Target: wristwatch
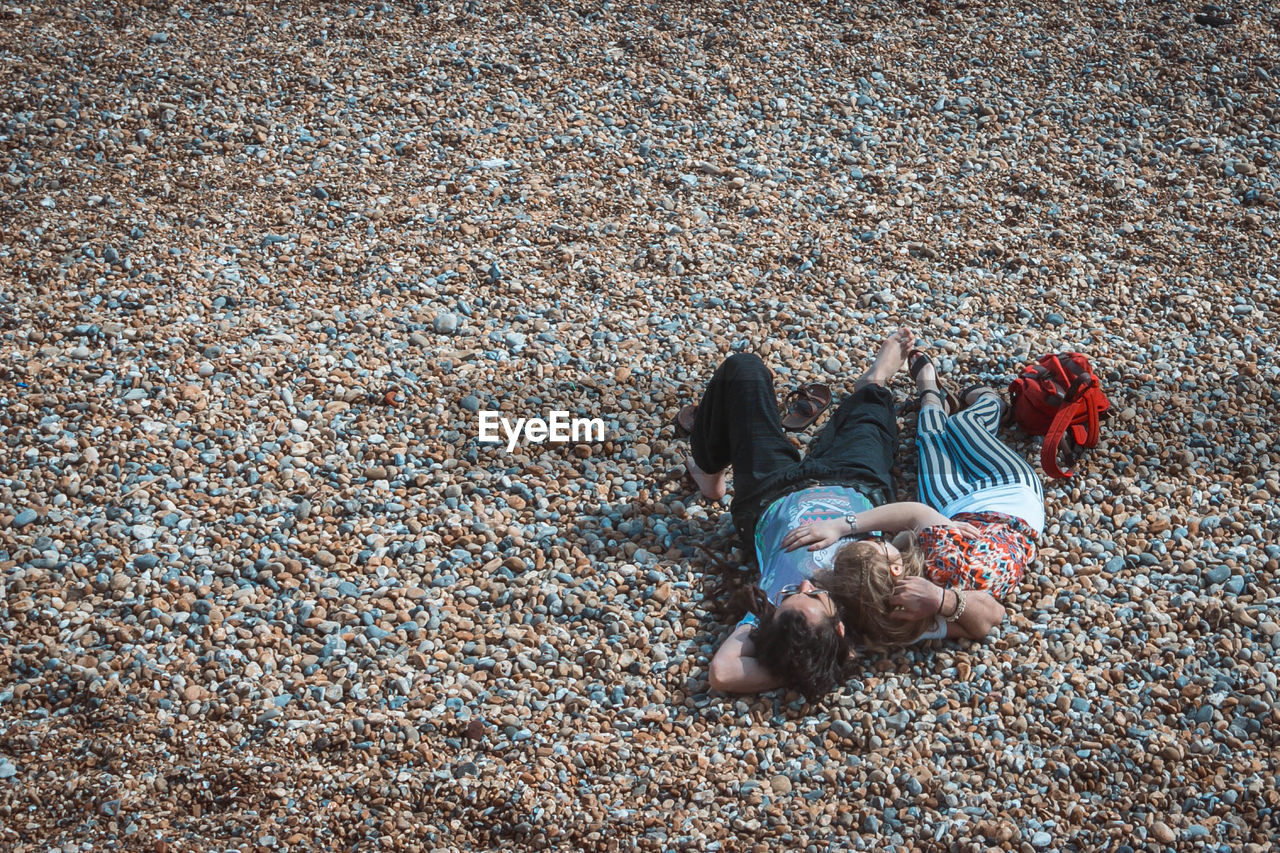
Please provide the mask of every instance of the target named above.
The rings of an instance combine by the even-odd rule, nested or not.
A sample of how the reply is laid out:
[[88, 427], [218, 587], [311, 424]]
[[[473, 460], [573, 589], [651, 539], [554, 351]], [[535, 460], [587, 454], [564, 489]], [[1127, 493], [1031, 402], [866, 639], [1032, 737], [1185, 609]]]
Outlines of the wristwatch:
[[856, 513], [850, 513], [844, 516], [844, 521], [849, 525], [850, 531], [847, 535], [848, 536], [856, 535], [858, 531], [857, 517]]

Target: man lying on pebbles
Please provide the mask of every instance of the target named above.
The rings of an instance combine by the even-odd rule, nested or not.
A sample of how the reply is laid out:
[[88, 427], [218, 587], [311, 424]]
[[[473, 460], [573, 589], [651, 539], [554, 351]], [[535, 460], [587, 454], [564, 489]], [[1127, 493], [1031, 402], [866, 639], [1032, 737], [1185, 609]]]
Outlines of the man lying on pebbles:
[[730, 508], [739, 535], [745, 547], [754, 547], [761, 570], [756, 610], [762, 615], [745, 617], [715, 654], [710, 667], [710, 686], [728, 692], [754, 692], [792, 685], [813, 698], [828, 692], [841, 681], [852, 649], [838, 604], [807, 580], [818, 570], [830, 568], [837, 546], [788, 551], [781, 544], [789, 532], [807, 522], [856, 516], [895, 497], [890, 472], [898, 439], [893, 399], [885, 384], [903, 366], [914, 336], [902, 329], [886, 338], [871, 368], [855, 382], [854, 393], [844, 399], [804, 456], [785, 438], [771, 374], [757, 355], [732, 355], [715, 371], [690, 426], [692, 454], [685, 463], [703, 495], [714, 500], [725, 495], [726, 466], [733, 465], [736, 491]]

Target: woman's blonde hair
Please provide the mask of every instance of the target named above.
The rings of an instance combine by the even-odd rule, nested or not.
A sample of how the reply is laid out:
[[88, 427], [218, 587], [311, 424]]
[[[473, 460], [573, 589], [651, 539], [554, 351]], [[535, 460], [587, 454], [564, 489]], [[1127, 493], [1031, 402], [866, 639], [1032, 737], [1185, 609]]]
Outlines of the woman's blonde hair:
[[[814, 584], [827, 590], [843, 612], [847, 628], [860, 635], [866, 642], [899, 645], [911, 643], [933, 625], [933, 618], [906, 621], [893, 618], [891, 600], [899, 577], [891, 573], [885, 550], [876, 540], [863, 540], [844, 547], [835, 555], [832, 570], [815, 573]], [[902, 578], [924, 575], [924, 554], [914, 531], [903, 531], [891, 541], [901, 554], [903, 566]]]

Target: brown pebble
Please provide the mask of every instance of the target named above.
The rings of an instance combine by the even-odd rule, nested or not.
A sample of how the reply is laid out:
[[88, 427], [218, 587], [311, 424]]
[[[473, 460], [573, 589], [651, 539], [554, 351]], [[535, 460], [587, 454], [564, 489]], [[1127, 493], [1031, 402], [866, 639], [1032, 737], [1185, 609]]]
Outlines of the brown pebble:
[[473, 718], [467, 725], [465, 731], [465, 735], [469, 740], [478, 741], [484, 739], [485, 727], [483, 720], [479, 718]]

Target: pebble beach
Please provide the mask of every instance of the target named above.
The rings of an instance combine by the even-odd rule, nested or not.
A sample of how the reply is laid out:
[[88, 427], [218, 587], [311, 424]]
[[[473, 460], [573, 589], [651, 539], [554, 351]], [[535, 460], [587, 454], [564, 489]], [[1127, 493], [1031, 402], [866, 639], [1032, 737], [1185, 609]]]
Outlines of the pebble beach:
[[[1218, 7], [1168, 2], [771, 4], [747, 2], [37, 3], [0, 1], [0, 848], [11, 850], [1268, 851], [1280, 831], [1280, 434], [1279, 294], [1280, 7], [1254, 0]], [[700, 544], [741, 565], [727, 506], [690, 493], [671, 419], [731, 352], [759, 351], [783, 391], [812, 380], [846, 393], [886, 333], [911, 328], [951, 383], [1006, 382], [1039, 354], [1085, 351], [1113, 404], [1098, 446], [1079, 457], [1074, 478], [1046, 483], [1048, 528], [1005, 621], [988, 639], [866, 652], [848, 684], [816, 704], [788, 691], [732, 697], [708, 689], [707, 662], [730, 628], [705, 582], [714, 569]], [[603, 422], [606, 435], [563, 442], [480, 442], [480, 414], [517, 418], [560, 412]], [[904, 411], [899, 494], [916, 494], [912, 415]], [[1011, 429], [1008, 440], [1038, 466], [1039, 440]]]

